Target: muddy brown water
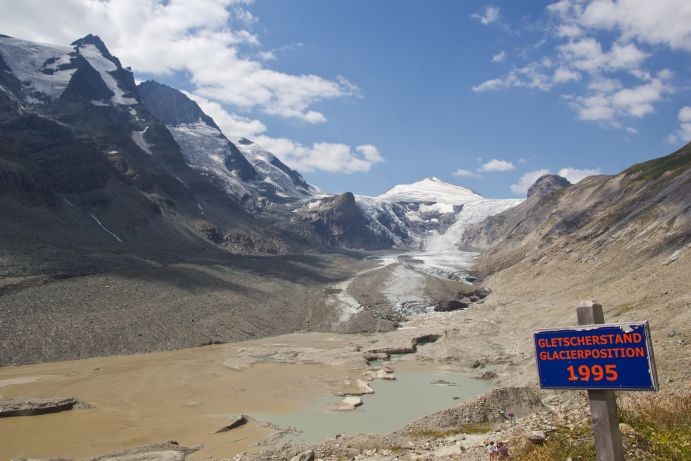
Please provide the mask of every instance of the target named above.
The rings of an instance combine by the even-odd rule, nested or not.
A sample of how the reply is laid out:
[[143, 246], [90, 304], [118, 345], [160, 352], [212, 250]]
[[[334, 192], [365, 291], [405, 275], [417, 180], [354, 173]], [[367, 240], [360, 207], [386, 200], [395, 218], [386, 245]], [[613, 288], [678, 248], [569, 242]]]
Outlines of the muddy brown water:
[[226, 457], [246, 449], [271, 434], [271, 430], [253, 424], [225, 433], [215, 434], [216, 430], [224, 425], [224, 415], [233, 413], [288, 412], [307, 403], [311, 397], [329, 395], [331, 387], [344, 378], [350, 370], [325, 365], [265, 363], [237, 370], [227, 368], [221, 365], [229, 353], [228, 345], [220, 345], [168, 352], [122, 356], [4, 368], [0, 369], [0, 398], [50, 398], [62, 396], [74, 397], [94, 405], [93, 409], [35, 416], [0, 418], [0, 460], [8, 460], [16, 456], [81, 458], [173, 439], [186, 446], [205, 445], [191, 458]]
[[[333, 394], [342, 388], [344, 380], [360, 376], [365, 369], [364, 360], [360, 367], [351, 362], [346, 366], [305, 363], [280, 363], [256, 354], [259, 363], [235, 369], [222, 364], [230, 359], [268, 345], [288, 347], [295, 350], [307, 346], [321, 350], [342, 346], [347, 339], [337, 334], [293, 334], [254, 342], [209, 346], [175, 351], [0, 368], [0, 399], [13, 399], [74, 397], [91, 404], [96, 408], [36, 416], [0, 418], [0, 461], [22, 456], [30, 458], [53, 457], [80, 459], [134, 447], [174, 440], [185, 446], [204, 445], [190, 459], [212, 459], [229, 458], [240, 452], [256, 450], [255, 444], [273, 434], [274, 430], [252, 423], [228, 432], [216, 434], [216, 430], [225, 425], [229, 414], [240, 413], [258, 416], [282, 425], [295, 425], [304, 431], [299, 439], [312, 440], [339, 432], [362, 432], [363, 427], [376, 432], [392, 430], [417, 417], [457, 403], [451, 396], [469, 398], [487, 389], [486, 383], [455, 375], [440, 375], [433, 365], [394, 364], [400, 381], [373, 383], [377, 394], [365, 397], [365, 405], [351, 414], [325, 413], [325, 408], [337, 401]], [[441, 377], [458, 382], [460, 387], [433, 386], [430, 382]], [[387, 418], [396, 422], [384, 427], [371, 426], [367, 421], [373, 419]], [[395, 409], [406, 402], [406, 413]], [[321, 424], [310, 424], [313, 418]]]

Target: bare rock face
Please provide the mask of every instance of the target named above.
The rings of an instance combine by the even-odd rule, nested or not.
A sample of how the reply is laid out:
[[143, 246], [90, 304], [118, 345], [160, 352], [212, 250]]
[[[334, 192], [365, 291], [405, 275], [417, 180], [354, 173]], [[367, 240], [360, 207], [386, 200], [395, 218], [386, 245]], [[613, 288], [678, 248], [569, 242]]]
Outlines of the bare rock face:
[[0, 417], [31, 416], [72, 410], [93, 408], [88, 403], [82, 402], [73, 398], [59, 398], [57, 399], [43, 399], [21, 400], [0, 400]]
[[391, 247], [394, 243], [388, 236], [375, 234], [367, 225], [367, 218], [357, 206], [354, 195], [349, 192], [324, 199], [318, 207], [306, 213], [303, 217], [319, 235], [325, 238], [330, 245], [367, 249], [371, 250]]
[[527, 196], [529, 198], [534, 195], [541, 197], [545, 196], [559, 189], [570, 186], [571, 184], [566, 178], [556, 175], [550, 174], [546, 174], [537, 179], [537, 181], [528, 189]]

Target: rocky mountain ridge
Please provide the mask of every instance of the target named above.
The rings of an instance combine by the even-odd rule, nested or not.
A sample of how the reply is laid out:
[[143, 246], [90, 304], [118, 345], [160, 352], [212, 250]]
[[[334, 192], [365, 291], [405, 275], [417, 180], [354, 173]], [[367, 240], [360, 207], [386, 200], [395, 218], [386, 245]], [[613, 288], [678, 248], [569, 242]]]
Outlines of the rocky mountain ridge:
[[633, 166], [616, 175], [591, 176], [574, 185], [552, 188], [551, 192], [536, 193], [516, 207], [494, 216], [468, 229], [460, 242], [466, 247], [483, 251], [478, 267], [485, 272], [494, 272], [526, 260], [535, 263], [561, 256], [584, 262], [597, 258], [615, 244], [625, 245], [628, 250], [642, 259], [658, 253], [678, 250], [691, 240], [691, 206], [688, 199], [691, 195], [691, 142], [672, 154]]

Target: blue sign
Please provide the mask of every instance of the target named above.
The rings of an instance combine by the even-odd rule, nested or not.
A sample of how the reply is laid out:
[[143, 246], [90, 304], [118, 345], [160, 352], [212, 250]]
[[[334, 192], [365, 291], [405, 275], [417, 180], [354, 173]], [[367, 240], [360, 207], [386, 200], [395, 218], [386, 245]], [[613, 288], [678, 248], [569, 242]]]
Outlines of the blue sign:
[[554, 389], [590, 389], [633, 390], [657, 390], [657, 379], [648, 324], [648, 323], [590, 325], [554, 330], [543, 330], [534, 333], [534, 337], [539, 379], [541, 388]]

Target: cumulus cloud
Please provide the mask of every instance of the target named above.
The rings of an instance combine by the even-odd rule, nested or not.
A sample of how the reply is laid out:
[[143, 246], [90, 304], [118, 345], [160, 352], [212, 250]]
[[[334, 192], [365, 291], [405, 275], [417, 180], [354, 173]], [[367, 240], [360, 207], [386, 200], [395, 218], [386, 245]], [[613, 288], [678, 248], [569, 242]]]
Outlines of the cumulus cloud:
[[589, 4], [583, 9], [580, 17], [582, 24], [589, 27], [608, 30], [617, 29], [626, 38], [634, 39], [653, 45], [665, 45], [671, 48], [691, 51], [691, 4], [686, 0], [667, 0], [663, 1], [635, 0], [598, 0]]
[[481, 175], [470, 170], [464, 169], [457, 169], [453, 174], [454, 176], [463, 178], [468, 177], [481, 177]]
[[374, 165], [384, 161], [377, 147], [369, 144], [359, 145], [354, 148], [345, 144], [320, 142], [307, 146], [287, 138], [273, 138], [265, 136], [259, 136], [255, 141], [260, 145], [278, 156], [289, 166], [296, 169], [309, 172], [318, 170], [333, 173], [345, 173], [368, 172]]
[[479, 169], [479, 171], [488, 172], [507, 171], [515, 169], [515, 165], [510, 162], [504, 160], [496, 159], [492, 159], [482, 165]]
[[566, 167], [559, 170], [557, 174], [565, 178], [574, 184], [589, 176], [602, 174], [600, 168], [592, 169], [578, 169], [570, 167]]
[[624, 118], [640, 118], [655, 111], [655, 104], [663, 99], [665, 95], [670, 93], [674, 90], [669, 83], [669, 74], [662, 72], [655, 77], [650, 78], [646, 83], [627, 88], [622, 88], [610, 81], [609, 84], [597, 86], [595, 90], [586, 92], [584, 95], [567, 97], [567, 99], [582, 120], [600, 121], [615, 127], [630, 128], [623, 125], [617, 120]]
[[512, 184], [510, 188], [513, 193], [517, 195], [525, 195], [532, 184], [534, 184], [537, 179], [546, 174], [550, 174], [550, 171], [546, 169], [542, 169], [538, 170], [530, 171], [521, 176], [516, 184]]
[[[652, 2], [645, 0], [560, 0], [547, 6], [546, 10], [552, 21], [547, 36], [531, 49], [527, 49], [517, 55], [524, 63], [516, 63], [506, 74], [483, 81], [471, 88], [478, 93], [521, 87], [546, 91], [559, 90], [569, 82], [568, 93], [562, 95], [581, 120], [594, 121], [608, 127], [620, 128], [634, 134], [637, 130], [630, 125], [635, 120], [655, 112], [657, 105], [674, 91], [671, 71], [664, 69], [653, 71], [650, 66], [659, 65], [660, 60], [654, 59], [663, 47], [684, 52], [691, 51], [691, 4], [686, 0], [667, 0], [663, 2]], [[530, 57], [535, 53], [542, 53], [540, 57]]]
[[483, 25], [487, 25], [495, 22], [499, 18], [500, 10], [498, 7], [492, 6], [491, 5], [486, 7], [482, 13], [476, 13], [471, 16], [480, 21]]
[[679, 129], [673, 133], [669, 135], [668, 142], [673, 144], [682, 143], [686, 143], [691, 141], [691, 106], [684, 106], [679, 110], [678, 115], [678, 119], [680, 123]]
[[66, 44], [89, 33], [96, 33], [102, 37], [111, 51], [136, 72], [160, 75], [182, 72], [188, 75], [195, 94], [220, 102], [230, 104], [241, 110], [257, 110], [274, 116], [299, 119], [311, 123], [323, 123], [326, 119], [325, 115], [312, 109], [313, 105], [324, 100], [350, 96], [356, 93], [356, 87], [344, 79], [332, 80], [309, 74], [299, 75], [282, 72], [265, 67], [263, 60], [270, 59], [271, 54], [264, 52], [257, 61], [242, 54], [245, 47], [260, 48], [260, 40], [250, 27], [258, 20], [245, 7], [245, 2], [234, 0], [113, 0], [107, 1], [85, 0], [67, 0], [61, 3], [60, 8], [47, 8], [42, 0], [26, 0], [19, 2], [0, 0], [3, 16], [0, 24], [4, 33], [26, 39], [45, 43]]

